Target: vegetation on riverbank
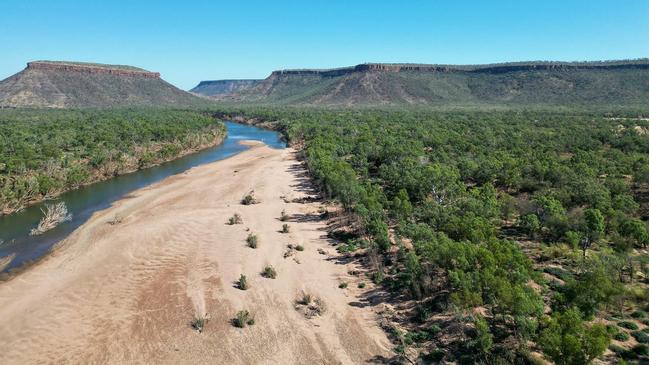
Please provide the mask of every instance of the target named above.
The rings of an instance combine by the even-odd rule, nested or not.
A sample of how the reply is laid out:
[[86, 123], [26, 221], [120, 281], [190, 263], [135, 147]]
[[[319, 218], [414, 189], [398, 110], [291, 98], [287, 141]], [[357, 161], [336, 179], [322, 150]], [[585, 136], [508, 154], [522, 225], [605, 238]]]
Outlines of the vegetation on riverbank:
[[507, 111], [480, 112], [476, 111], [446, 112], [419, 110], [366, 110], [269, 109], [238, 109], [236, 114], [262, 121], [274, 121], [292, 143], [303, 147], [301, 154], [324, 197], [337, 199], [346, 212], [346, 228], [331, 233], [345, 241], [346, 252], [361, 253], [372, 280], [414, 304], [384, 315], [392, 323], [386, 327], [397, 344], [395, 350], [405, 359], [458, 360], [463, 363], [509, 363], [534, 361], [540, 351], [548, 359], [584, 363], [601, 356], [613, 340], [607, 360], [643, 358], [633, 341], [621, 342], [614, 337], [620, 322], [631, 321], [642, 330], [648, 326], [630, 315], [647, 309], [649, 264], [647, 259], [649, 203], [649, 120], [621, 119], [576, 113]]
[[1, 109], [0, 114], [0, 213], [5, 214], [21, 209], [30, 204], [56, 196], [68, 190], [154, 165], [220, 143], [226, 134], [224, 125], [213, 118], [197, 112], [174, 110], [146, 109], [98, 110], [29, 110]]

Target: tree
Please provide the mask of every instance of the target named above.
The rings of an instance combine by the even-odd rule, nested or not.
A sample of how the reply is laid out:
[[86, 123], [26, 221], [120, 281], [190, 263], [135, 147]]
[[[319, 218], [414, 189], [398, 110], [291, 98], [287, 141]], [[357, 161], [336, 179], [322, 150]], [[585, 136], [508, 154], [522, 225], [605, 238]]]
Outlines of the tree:
[[587, 232], [590, 239], [594, 241], [597, 241], [605, 229], [604, 217], [599, 209], [586, 209], [584, 213], [584, 217], [586, 224]]
[[540, 221], [537, 215], [532, 213], [527, 214], [522, 216], [519, 223], [520, 227], [526, 231], [526, 232], [533, 240], [539, 231], [541, 227]]
[[649, 244], [649, 234], [646, 226], [641, 220], [636, 218], [637, 219], [628, 219], [623, 222], [620, 227], [620, 233], [625, 236], [634, 240], [636, 244], [645, 247]]
[[603, 353], [606, 349], [610, 341], [605, 326], [601, 324], [595, 324], [589, 325], [584, 322], [578, 309], [574, 308], [570, 308], [564, 312], [555, 312], [547, 322], [545, 327], [542, 331], [538, 342], [544, 353], [558, 365], [583, 365], [588, 364]]

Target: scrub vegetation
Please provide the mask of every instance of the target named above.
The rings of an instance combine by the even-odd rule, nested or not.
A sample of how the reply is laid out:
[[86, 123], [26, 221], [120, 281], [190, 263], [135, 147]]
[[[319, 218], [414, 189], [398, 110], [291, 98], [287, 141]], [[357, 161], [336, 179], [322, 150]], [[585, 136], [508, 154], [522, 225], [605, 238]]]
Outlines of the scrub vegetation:
[[638, 342], [646, 342], [642, 312], [648, 310], [647, 278], [649, 267], [647, 258], [649, 202], [649, 121], [641, 118], [621, 118], [572, 112], [510, 111], [454, 111], [380, 109], [324, 110], [301, 108], [248, 108], [235, 114], [274, 124], [292, 143], [301, 147], [300, 155], [324, 197], [339, 201], [349, 225], [331, 235], [343, 238], [344, 255], [353, 253], [364, 260], [371, 280], [413, 304], [385, 315], [399, 355], [412, 361], [416, 357], [466, 363], [525, 363], [541, 355], [557, 363], [584, 364], [602, 356], [607, 347], [623, 346], [611, 356], [639, 359], [646, 355], [621, 341], [629, 337], [611, 330], [619, 321]]

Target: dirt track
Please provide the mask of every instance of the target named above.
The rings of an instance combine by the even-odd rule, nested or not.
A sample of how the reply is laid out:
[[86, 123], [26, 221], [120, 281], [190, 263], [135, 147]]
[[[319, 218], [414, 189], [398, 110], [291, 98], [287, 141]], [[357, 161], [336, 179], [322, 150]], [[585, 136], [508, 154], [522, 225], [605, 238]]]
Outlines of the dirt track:
[[[291, 199], [306, 196], [308, 183], [291, 149], [275, 150], [258, 144], [249, 150], [229, 159], [198, 167], [138, 191], [106, 210], [97, 213], [74, 233], [49, 257], [17, 277], [0, 285], [0, 364], [60, 363], [106, 363], [315, 364], [364, 363], [389, 356], [391, 346], [377, 323], [371, 307], [353, 307], [355, 284], [346, 289], [337, 288], [341, 280], [352, 281], [347, 273], [349, 268], [317, 252], [319, 248], [333, 255], [335, 251], [326, 239], [325, 222], [318, 218], [319, 203], [286, 203], [281, 197]], [[328, 309], [323, 316], [309, 319], [295, 309], [295, 300], [302, 290], [323, 298]], [[229, 322], [241, 308], [255, 312], [256, 325], [241, 329], [233, 327]], [[211, 317], [202, 334], [189, 326], [193, 316], [206, 313]], [[241, 196], [253, 189], [261, 204], [245, 206], [240, 204]], [[260, 272], [266, 264], [273, 265], [279, 274], [275, 280], [262, 277]], [[243, 292], [233, 285], [241, 273], [246, 275], [252, 286]], [[281, 233], [280, 212], [284, 209], [290, 217], [290, 233]], [[259, 236], [259, 246], [256, 250], [246, 246], [247, 229]], [[305, 250], [284, 258], [288, 243], [304, 245]], [[228, 219], [236, 212], [242, 215], [243, 225], [226, 225]], [[116, 217], [121, 218], [121, 223], [110, 224]]]

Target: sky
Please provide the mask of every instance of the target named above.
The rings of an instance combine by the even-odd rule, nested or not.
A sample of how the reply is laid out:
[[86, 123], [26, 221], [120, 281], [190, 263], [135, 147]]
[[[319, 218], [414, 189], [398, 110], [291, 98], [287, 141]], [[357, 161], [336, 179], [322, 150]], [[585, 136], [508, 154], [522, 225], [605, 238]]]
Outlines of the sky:
[[20, 71], [30, 60], [61, 60], [133, 65], [161, 73], [164, 79], [183, 89], [189, 89], [202, 80], [265, 78], [275, 69], [343, 67], [368, 62], [392, 62], [458, 64], [475, 64], [514, 61], [545, 60], [577, 61], [644, 58], [649, 56], [649, 0], [487, 0], [369, 1], [361, 0], [243, 1], [144, 1], [0, 0], [0, 80]]

